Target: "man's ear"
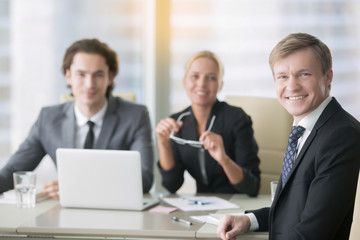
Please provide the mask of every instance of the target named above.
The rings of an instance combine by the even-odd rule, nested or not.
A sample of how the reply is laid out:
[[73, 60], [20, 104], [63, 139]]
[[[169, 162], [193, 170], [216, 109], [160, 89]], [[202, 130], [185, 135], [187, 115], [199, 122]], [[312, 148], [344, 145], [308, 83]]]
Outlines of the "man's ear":
[[115, 75], [114, 73], [110, 72], [109, 73], [109, 81], [108, 86], [112, 85], [114, 81]]
[[67, 69], [65, 73], [65, 75], [66, 81], [68, 86], [71, 86], [71, 73], [69, 69]]
[[331, 69], [330, 68], [326, 74], [325, 74], [327, 86], [329, 86], [329, 90], [331, 89], [331, 85], [333, 77], [333, 70]]
[[333, 75], [333, 70], [331, 69], [330, 68], [326, 74], [326, 80], [328, 84], [331, 84], [332, 83]]

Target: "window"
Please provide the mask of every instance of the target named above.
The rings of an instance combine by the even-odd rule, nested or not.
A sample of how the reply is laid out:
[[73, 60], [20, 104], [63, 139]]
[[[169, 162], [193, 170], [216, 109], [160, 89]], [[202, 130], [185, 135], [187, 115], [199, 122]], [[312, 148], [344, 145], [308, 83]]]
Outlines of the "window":
[[115, 80], [116, 84], [115, 91], [131, 91], [136, 93], [138, 102], [142, 102], [142, 22], [143, 0], [105, 0], [101, 1], [91, 0], [86, 1], [78, 0], [48, 1], [29, 0], [21, 1], [11, 1], [10, 8], [10, 15], [12, 20], [11, 31], [12, 40], [11, 57], [11, 142], [13, 152], [27, 135], [29, 130], [39, 113], [41, 107], [59, 103], [61, 93], [71, 92], [66, 86], [65, 79], [61, 72], [62, 59], [67, 47], [77, 40], [84, 38], [97, 38], [106, 43], [117, 52], [120, 59], [120, 71]]
[[0, 0], [0, 167], [2, 166], [2, 162], [6, 160], [10, 153], [10, 145], [9, 141], [10, 137], [10, 130], [9, 132], [10, 124], [10, 72], [10, 46], [9, 13], [9, 0]]
[[171, 112], [179, 111], [190, 103], [182, 84], [185, 62], [195, 52], [206, 49], [210, 50], [216, 53], [224, 63], [225, 72], [223, 89], [218, 95], [220, 100], [229, 95], [242, 95], [275, 97], [275, 93], [272, 75], [267, 61], [271, 50], [283, 37], [293, 32], [305, 32], [315, 35], [328, 45], [332, 52], [334, 76], [331, 94], [336, 97], [347, 111], [360, 119], [359, 97], [360, 86], [359, 82], [360, 72], [357, 64], [360, 60], [359, 51], [359, 34], [360, 24], [358, 20], [360, 14], [359, 3], [354, 0], [328, 0], [296, 1], [274, 0], [258, 2], [249, 0], [240, 1], [236, 0], [217, 1], [213, 0], [172, 0], [171, 15], [171, 36], [170, 40], [171, 76], [170, 94]]

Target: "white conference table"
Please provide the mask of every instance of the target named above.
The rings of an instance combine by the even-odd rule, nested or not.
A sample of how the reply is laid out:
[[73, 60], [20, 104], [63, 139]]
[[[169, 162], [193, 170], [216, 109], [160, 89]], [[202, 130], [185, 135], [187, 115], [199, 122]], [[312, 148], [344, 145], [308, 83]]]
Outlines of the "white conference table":
[[[154, 239], [217, 239], [216, 232], [217, 227], [211, 224], [198, 222], [190, 218], [190, 216], [197, 215], [205, 215], [209, 213], [219, 213], [223, 214], [243, 211], [246, 209], [255, 209], [270, 206], [271, 200], [269, 195], [260, 195], [256, 198], [251, 198], [243, 194], [227, 195], [221, 194], [216, 196], [224, 198], [239, 205], [240, 209], [225, 210], [217, 211], [202, 211], [184, 212], [179, 210], [169, 214], [157, 214], [151, 213], [147, 210], [143, 211], [130, 211], [108, 210], [62, 208], [57, 200], [47, 200], [36, 204], [36, 207], [32, 209], [22, 209], [13, 204], [0, 204], [0, 239], [22, 239], [26, 238], [37, 239], [137, 239], [144, 239], [149, 238]], [[241, 239], [268, 239], [268, 233], [264, 232], [251, 232], [241, 236]], [[194, 222], [191, 226], [170, 220], [173, 215]], [[160, 204], [167, 205], [165, 202]]]

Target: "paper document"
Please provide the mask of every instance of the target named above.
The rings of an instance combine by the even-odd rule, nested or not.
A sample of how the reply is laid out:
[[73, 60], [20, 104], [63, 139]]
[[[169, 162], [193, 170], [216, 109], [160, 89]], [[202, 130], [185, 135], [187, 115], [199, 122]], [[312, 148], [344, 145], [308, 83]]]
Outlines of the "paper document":
[[242, 215], [245, 213], [243, 212], [233, 212], [235, 213], [230, 213], [212, 214], [196, 216], [192, 216], [190, 217], [196, 220], [204, 223], [208, 223], [216, 225], [218, 225], [220, 221], [221, 217], [223, 217], [225, 215]]
[[163, 200], [169, 204], [174, 206], [182, 210], [183, 211], [202, 211], [211, 210], [230, 209], [239, 208], [239, 206], [235, 204], [221, 198], [217, 197], [195, 196], [197, 197], [175, 198], [163, 198]]
[[216, 225], [220, 224], [219, 223], [219, 219], [216, 218], [210, 215], [201, 215], [199, 216], [191, 216], [191, 218], [203, 223], [208, 223]]

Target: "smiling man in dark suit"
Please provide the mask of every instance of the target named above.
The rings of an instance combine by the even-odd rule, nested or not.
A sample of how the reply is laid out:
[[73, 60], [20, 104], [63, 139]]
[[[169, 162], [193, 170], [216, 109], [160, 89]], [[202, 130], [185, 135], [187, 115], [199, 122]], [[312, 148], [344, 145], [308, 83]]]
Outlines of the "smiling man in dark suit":
[[[13, 180], [12, 173], [16, 171], [30, 171], [35, 169], [45, 155], [48, 154], [56, 165], [56, 148], [91, 148], [100, 149], [133, 150], [139, 151], [141, 155], [143, 184], [143, 191], [148, 192], [152, 186], [153, 178], [153, 150], [150, 118], [146, 107], [111, 95], [114, 84], [114, 79], [118, 72], [118, 61], [117, 54], [106, 44], [96, 39], [82, 39], [72, 44], [67, 50], [64, 57], [62, 69], [69, 87], [70, 87], [75, 100], [67, 103], [43, 108], [36, 122], [32, 127], [28, 136], [8, 162], [0, 171], [0, 193], [13, 188]], [[58, 182], [54, 181], [44, 186], [45, 193], [58, 200]]]
[[248, 212], [241, 216], [224, 216], [218, 228], [218, 236], [224, 239], [234, 239], [238, 235], [250, 230], [269, 231], [269, 240], [293, 240], [302, 239], [325, 240], [339, 240], [348, 239], [352, 221], [356, 189], [360, 163], [360, 123], [343, 109], [334, 97], [330, 97], [330, 90], [333, 77], [331, 53], [327, 46], [314, 36], [302, 33], [295, 33], [286, 37], [275, 46], [270, 55], [269, 61], [275, 81], [277, 97], [280, 103], [294, 118], [294, 122], [290, 137], [288, 148], [284, 158], [283, 174], [280, 178], [275, 197], [271, 207]]

